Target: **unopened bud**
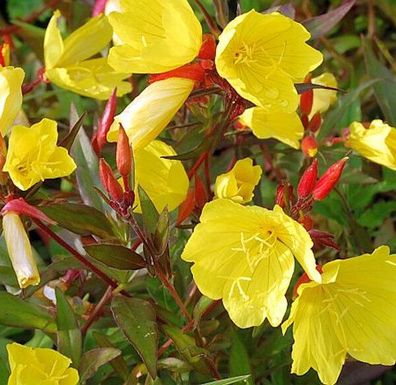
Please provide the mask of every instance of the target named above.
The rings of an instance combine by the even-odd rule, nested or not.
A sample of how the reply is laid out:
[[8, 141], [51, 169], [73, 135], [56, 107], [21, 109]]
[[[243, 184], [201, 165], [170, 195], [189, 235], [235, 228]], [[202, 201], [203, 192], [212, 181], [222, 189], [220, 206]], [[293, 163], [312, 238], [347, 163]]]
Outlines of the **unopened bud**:
[[6, 43], [3, 43], [0, 47], [0, 67], [5, 67], [10, 65], [10, 44]]
[[307, 136], [302, 140], [301, 144], [301, 148], [305, 156], [313, 158], [317, 153], [318, 149], [318, 145], [316, 140], [314, 136]]
[[300, 179], [297, 190], [298, 196], [300, 198], [305, 198], [311, 194], [316, 184], [318, 173], [318, 164], [317, 159], [314, 159], [314, 160], [310, 166], [306, 169]]
[[131, 147], [129, 143], [129, 139], [124, 129], [120, 123], [120, 125], [116, 153], [116, 160], [117, 168], [120, 174], [123, 178], [127, 178], [131, 172], [132, 164], [132, 152]]
[[102, 117], [99, 122], [96, 137], [98, 151], [100, 151], [107, 142], [107, 134], [114, 120], [116, 109], [117, 102], [116, 89], [114, 89], [107, 103], [106, 104], [104, 112]]
[[203, 34], [203, 39], [201, 47], [198, 56], [199, 59], [203, 59], [214, 60], [216, 55], [216, 41], [213, 35], [209, 34], [205, 34], [204, 36]]
[[332, 165], [327, 170], [322, 176], [317, 183], [312, 193], [313, 198], [316, 200], [322, 200], [326, 198], [333, 189], [338, 182], [341, 176], [343, 170], [346, 163], [349, 158], [345, 157]]
[[312, 117], [308, 124], [308, 127], [307, 127], [312, 133], [316, 133], [319, 129], [321, 127], [322, 121], [321, 115], [320, 112], [318, 112]]
[[101, 157], [99, 164], [99, 173], [101, 182], [104, 187], [112, 200], [118, 202], [122, 201], [123, 197], [123, 191], [121, 186], [115, 177], [111, 168], [105, 160]]
[[1, 212], [3, 215], [8, 212], [12, 212], [19, 215], [23, 214], [31, 218], [34, 218], [45, 222], [49, 224], [56, 224], [56, 222], [51, 219], [41, 211], [35, 207], [29, 204], [22, 198], [13, 199], [6, 203], [6, 205], [2, 208]]
[[32, 253], [32, 250], [29, 239], [23, 224], [20, 218], [16, 213], [10, 212], [3, 213], [3, 231], [9, 256], [19, 284], [20, 288], [25, 288], [31, 285], [37, 285], [40, 281], [40, 277], [38, 269]]
[[290, 206], [290, 203], [292, 203], [294, 199], [293, 192], [293, 187], [288, 183], [290, 182], [282, 182], [282, 183], [278, 185], [276, 195], [275, 203], [281, 207], [283, 209], [286, 207]]
[[[306, 115], [308, 116], [311, 112], [313, 104], [313, 97], [314, 99], [313, 89], [311, 89], [304, 92], [300, 95], [300, 110], [302, 114], [302, 115]], [[309, 84], [311, 84], [311, 76], [310, 74], [305, 78], [304, 83]]]

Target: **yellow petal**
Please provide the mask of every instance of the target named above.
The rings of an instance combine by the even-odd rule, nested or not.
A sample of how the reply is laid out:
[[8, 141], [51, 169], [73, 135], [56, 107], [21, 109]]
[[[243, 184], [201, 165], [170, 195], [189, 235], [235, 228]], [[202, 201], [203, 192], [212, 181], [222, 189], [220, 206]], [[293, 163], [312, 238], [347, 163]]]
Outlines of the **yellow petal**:
[[16, 118], [22, 106], [22, 95], [21, 88], [25, 73], [22, 68], [4, 67], [0, 69], [0, 131], [2, 136], [4, 136]]
[[115, 120], [107, 136], [108, 140], [114, 142], [118, 140], [119, 123], [121, 123], [126, 131], [134, 151], [145, 146], [157, 137], [173, 118], [177, 112], [184, 103], [194, 87], [194, 81], [189, 79], [177, 78], [169, 78], [169, 79], [158, 81], [150, 85], [137, 97], [132, 101], [122, 113], [115, 117]]
[[198, 55], [202, 41], [202, 31], [201, 26], [187, 0], [169, 0], [165, 3], [160, 0], [152, 0], [148, 2], [144, 0], [122, 0], [120, 6], [121, 12], [112, 12], [109, 16], [109, 20], [117, 37], [117, 46], [110, 49], [109, 60], [110, 65], [120, 72], [139, 73], [159, 73], [168, 71], [181, 66], [190, 62]]
[[[337, 91], [330, 90], [324, 89], [313, 89], [313, 103], [310, 115], [309, 116], [310, 120], [317, 112], [324, 113], [329, 109], [331, 105], [335, 103], [337, 99]], [[326, 72], [321, 75], [312, 79], [312, 83], [328, 87], [337, 88], [338, 86], [337, 81], [333, 74]]]
[[346, 142], [346, 146], [350, 147], [364, 157], [374, 162], [387, 167], [396, 171], [396, 128], [390, 126], [382, 121], [378, 119], [371, 122], [370, 126], [367, 130], [360, 122], [353, 122], [349, 128], [350, 133]]
[[322, 62], [322, 54], [304, 43], [310, 38], [309, 32], [300, 24], [278, 13], [266, 14], [260, 14], [253, 10], [236, 18], [228, 24], [219, 38], [216, 55], [216, 67], [220, 75], [228, 81], [241, 96], [262, 107], [270, 107], [279, 109], [289, 112], [294, 112], [298, 104], [298, 96], [293, 84], [301, 80]]
[[62, 37], [59, 29], [57, 23], [61, 15], [60, 11], [55, 11], [47, 27], [44, 40], [44, 50], [45, 64], [46, 70], [50, 69], [55, 67], [59, 61], [63, 53], [64, 49], [64, 45]]
[[275, 138], [288, 145], [296, 149], [300, 149], [300, 140], [302, 139], [304, 132], [304, 128], [300, 119], [296, 112], [286, 113], [288, 112], [278, 112], [258, 107], [254, 107], [246, 110], [239, 118], [243, 124], [251, 128], [255, 136], [261, 139]]
[[40, 276], [32, 252], [30, 242], [23, 224], [18, 215], [14, 213], [10, 212], [3, 215], [3, 231], [10, 260], [17, 277], [20, 288], [25, 288], [31, 285], [37, 285], [40, 281]]
[[189, 180], [183, 166], [182, 162], [177, 160], [172, 160], [161, 158], [165, 156], [173, 156], [177, 154], [170, 146], [160, 141], [153, 141], [147, 146], [136, 151], [134, 155], [135, 165], [135, 191], [136, 199], [135, 203], [137, 206], [135, 211], [139, 213], [141, 212], [137, 187], [140, 185], [149, 196], [156, 208], [159, 213], [166, 207], [171, 211], [178, 207], [186, 199], [189, 184]]

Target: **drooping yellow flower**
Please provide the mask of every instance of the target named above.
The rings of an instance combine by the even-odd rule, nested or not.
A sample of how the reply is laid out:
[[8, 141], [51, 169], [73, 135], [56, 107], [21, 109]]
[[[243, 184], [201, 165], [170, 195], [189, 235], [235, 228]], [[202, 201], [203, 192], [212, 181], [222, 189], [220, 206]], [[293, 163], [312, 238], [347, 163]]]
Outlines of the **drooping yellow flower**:
[[387, 167], [393, 170], [396, 170], [396, 128], [390, 126], [381, 120], [377, 119], [372, 121], [368, 129], [366, 129], [361, 122], [353, 122], [349, 128], [349, 134], [345, 145], [351, 148], [359, 154], [373, 162]]
[[22, 104], [22, 92], [21, 88], [25, 73], [22, 68], [6, 67], [0, 67], [0, 132], [3, 137], [5, 135], [20, 111]]
[[11, 212], [6, 212], [3, 216], [2, 224], [3, 228], [3, 232], [7, 247], [9, 257], [16, 275], [20, 288], [25, 288], [31, 285], [37, 285], [40, 281], [40, 277], [35, 260], [34, 259], [30, 242], [23, 224], [19, 216], [15, 213]]
[[102, 58], [88, 59], [98, 53], [108, 45], [112, 37], [112, 29], [108, 21], [106, 16], [101, 15], [93, 18], [84, 25], [75, 31], [64, 40], [61, 35], [57, 22], [61, 15], [59, 11], [56, 11], [50, 21], [47, 28], [44, 42], [45, 64], [45, 76], [52, 82], [58, 86], [82, 95], [103, 100], [109, 98], [114, 88], [117, 87], [117, 95], [122, 96], [131, 90], [131, 83], [122, 81], [129, 76], [129, 73], [120, 73], [111, 68], [107, 62], [107, 58]]
[[284, 332], [293, 323], [294, 342], [292, 355], [293, 361], [292, 372], [301, 375], [313, 368], [318, 372], [320, 380], [327, 385], [335, 384], [339, 375], [347, 354], [356, 359], [371, 364], [394, 365], [396, 358], [396, 289], [395, 283], [396, 271], [396, 255], [389, 255], [389, 247], [383, 246], [378, 248], [372, 253], [344, 260], [336, 260], [323, 265], [322, 284], [312, 282], [300, 285], [298, 289], [298, 298], [294, 301], [289, 318], [282, 326]]
[[187, 195], [189, 184], [189, 180], [181, 161], [177, 160], [164, 159], [163, 156], [175, 156], [176, 154], [172, 147], [163, 142], [157, 140], [152, 142], [147, 146], [136, 151], [134, 155], [135, 167], [135, 194], [136, 198], [135, 203], [137, 206], [135, 212], [141, 212], [137, 187], [139, 184], [149, 196], [159, 213], [166, 207], [171, 211], [178, 207], [185, 199]]
[[11, 371], [11, 375], [8, 381], [8, 385], [37, 385], [41, 384], [56, 385], [76, 385], [79, 381], [79, 375], [77, 369], [70, 368], [71, 360], [55, 350], [44, 348], [33, 348], [15, 343], [7, 345], [8, 354]]
[[[331, 105], [335, 103], [337, 99], [337, 91], [324, 89], [313, 89], [313, 103], [311, 111], [309, 118], [312, 118], [317, 112], [324, 113], [329, 109]], [[312, 83], [328, 87], [337, 88], [338, 86], [337, 81], [333, 74], [328, 72], [326, 72], [321, 75], [312, 79], [311, 81]]]
[[117, 45], [110, 50], [109, 57], [109, 64], [118, 71], [129, 73], [160, 73], [169, 71], [190, 62], [198, 55], [202, 41], [202, 28], [187, 0], [169, 0], [165, 2], [161, 0], [120, 0], [119, 5], [121, 12], [112, 12], [109, 16], [109, 21], [112, 26], [117, 37]]
[[214, 188], [215, 198], [230, 199], [238, 203], [247, 203], [251, 201], [253, 197], [253, 191], [255, 187], [259, 182], [262, 172], [260, 165], [253, 166], [253, 161], [250, 157], [237, 161], [232, 169], [228, 172], [217, 177]]
[[236, 18], [228, 24], [220, 36], [216, 54], [216, 68], [220, 75], [228, 81], [241, 96], [259, 106], [275, 108], [289, 112], [296, 111], [299, 99], [294, 83], [303, 80], [307, 74], [317, 67], [322, 61], [322, 54], [305, 43], [310, 37], [309, 32], [300, 24], [285, 16], [278, 13], [262, 14], [253, 10]]
[[315, 268], [315, 261], [311, 248], [313, 244], [309, 235], [301, 225], [286, 215], [279, 206], [275, 206], [274, 211], [255, 206], [243, 206], [227, 199], [217, 199], [205, 205], [198, 225], [187, 243], [182, 255], [183, 260], [194, 263], [191, 269], [195, 282], [202, 293], [211, 299], [221, 299], [230, 317], [237, 326], [244, 328], [260, 325], [267, 317], [272, 326], [279, 325], [285, 313], [287, 306], [285, 295], [294, 270], [294, 256], [311, 278], [320, 281], [320, 275]]
[[75, 169], [76, 165], [65, 148], [57, 146], [58, 135], [56, 122], [49, 119], [44, 119], [28, 128], [20, 125], [12, 127], [6, 160], [3, 171], [8, 172], [13, 182], [19, 189], [24, 190], [28, 189], [38, 182], [47, 179], [59, 178], [70, 175]]
[[292, 112], [272, 111], [271, 109], [258, 107], [253, 107], [246, 110], [239, 118], [242, 123], [251, 128], [254, 135], [259, 138], [262, 139], [274, 138], [296, 149], [300, 147], [300, 141], [304, 134], [304, 128], [300, 119], [296, 112]]
[[194, 81], [189, 79], [179, 78], [169, 78], [169, 79], [158, 81], [151, 84], [137, 97], [130, 103], [122, 113], [116, 116], [108, 134], [107, 139], [113, 142], [118, 141], [119, 123], [121, 123], [126, 131], [134, 151], [144, 147], [158, 136], [161, 132], [169, 123], [186, 100], [194, 87]]

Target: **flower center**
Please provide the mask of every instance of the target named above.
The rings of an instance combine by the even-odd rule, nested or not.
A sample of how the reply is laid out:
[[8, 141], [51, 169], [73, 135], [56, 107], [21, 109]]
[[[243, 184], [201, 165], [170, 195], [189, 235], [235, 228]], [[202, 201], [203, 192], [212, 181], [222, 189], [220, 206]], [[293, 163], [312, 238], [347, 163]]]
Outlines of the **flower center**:
[[241, 64], [245, 64], [249, 66], [255, 62], [254, 56], [256, 49], [255, 44], [251, 45], [245, 44], [247, 43], [242, 42], [242, 44], [239, 48], [234, 54], [234, 64], [236, 65]]

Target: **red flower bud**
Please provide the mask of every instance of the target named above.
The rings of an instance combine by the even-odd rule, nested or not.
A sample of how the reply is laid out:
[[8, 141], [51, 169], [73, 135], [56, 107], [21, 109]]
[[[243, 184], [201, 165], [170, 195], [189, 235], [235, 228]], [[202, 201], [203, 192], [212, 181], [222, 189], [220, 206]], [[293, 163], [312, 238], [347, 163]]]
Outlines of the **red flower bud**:
[[101, 182], [104, 187], [112, 200], [117, 202], [121, 202], [123, 198], [123, 191], [121, 186], [115, 177], [111, 168], [105, 160], [102, 157], [99, 162], [99, 173]]
[[276, 195], [275, 203], [281, 207], [283, 209], [286, 207], [290, 206], [290, 203], [292, 203], [294, 199], [293, 192], [293, 187], [288, 183], [290, 182], [285, 181], [278, 185]]
[[[312, 109], [313, 103], [313, 99], [314, 95], [313, 93], [313, 89], [311, 89], [304, 92], [300, 95], [300, 109], [301, 113], [305, 115], [309, 115]], [[309, 74], [303, 83], [310, 84], [311, 84], [311, 77]]]
[[341, 176], [343, 170], [346, 163], [349, 158], [345, 157], [332, 165], [327, 170], [322, 176], [317, 183], [312, 193], [314, 200], [322, 200], [326, 198], [338, 182]]
[[313, 116], [309, 122], [308, 126], [308, 130], [309, 130], [314, 133], [318, 131], [321, 126], [322, 122], [321, 114], [318, 112]]
[[31, 218], [34, 218], [45, 222], [49, 224], [55, 224], [56, 222], [51, 219], [41, 211], [37, 208], [29, 204], [22, 198], [14, 199], [7, 202], [5, 206], [2, 208], [1, 213], [3, 216], [7, 212], [13, 212], [19, 215], [25, 215]]
[[108, 0], [96, 0], [92, 10], [92, 17], [98, 16], [99, 14], [104, 13], [106, 5], [106, 4]]
[[96, 137], [96, 143], [99, 152], [107, 142], [107, 134], [109, 130], [112, 123], [113, 123], [116, 110], [117, 101], [116, 90], [115, 88], [106, 105], [102, 118], [99, 122]]
[[120, 174], [123, 178], [127, 178], [131, 172], [132, 164], [132, 151], [129, 143], [129, 139], [122, 125], [120, 124], [116, 153], [116, 160], [117, 168]]
[[187, 219], [194, 209], [195, 207], [195, 194], [194, 190], [190, 189], [185, 200], [180, 206], [178, 212], [178, 216], [176, 224], [179, 225], [186, 219]]
[[198, 57], [200, 59], [205, 59], [214, 60], [216, 55], [216, 41], [213, 35], [209, 34], [205, 34], [204, 36], [203, 34], [203, 40]]
[[208, 194], [204, 185], [200, 177], [196, 174], [195, 175], [195, 201], [198, 208], [202, 209], [207, 202], [208, 200]]
[[313, 157], [317, 154], [318, 146], [317, 142], [314, 136], [307, 136], [302, 140], [301, 144], [301, 148], [305, 156], [313, 158], [311, 157]]
[[316, 184], [318, 173], [318, 164], [317, 159], [314, 159], [312, 163], [304, 172], [301, 178], [300, 179], [297, 190], [298, 196], [300, 198], [305, 198], [311, 194]]

